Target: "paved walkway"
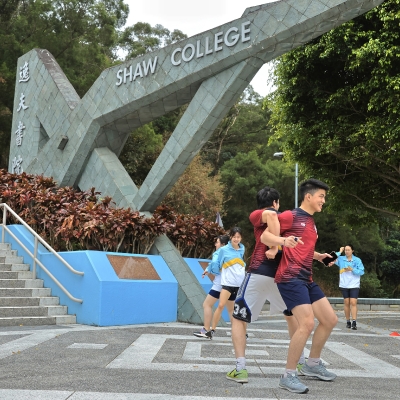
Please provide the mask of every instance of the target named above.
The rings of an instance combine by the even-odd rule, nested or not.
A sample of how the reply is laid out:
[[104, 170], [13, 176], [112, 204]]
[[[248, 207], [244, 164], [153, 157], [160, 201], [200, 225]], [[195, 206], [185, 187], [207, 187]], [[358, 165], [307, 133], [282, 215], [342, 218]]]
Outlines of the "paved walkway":
[[295, 399], [299, 398], [316, 399], [397, 399], [400, 391], [400, 337], [389, 337], [391, 331], [400, 332], [400, 312], [361, 312], [358, 319], [359, 331], [352, 331], [345, 328], [345, 321], [341, 317], [323, 353], [323, 360], [338, 377], [334, 382], [323, 382], [313, 378], [301, 377], [311, 390], [307, 395], [296, 395], [278, 388], [279, 375], [283, 372], [288, 344], [288, 337], [283, 318], [263, 315], [257, 323], [249, 325], [248, 358], [249, 383], [242, 385], [225, 379], [225, 374], [234, 367], [234, 358], [229, 329], [220, 328], [212, 341], [195, 338], [192, 333], [197, 327], [179, 323], [101, 328], [81, 325], [34, 327], [14, 327], [0, 328], [0, 400], [50, 399], [55, 400], [85, 400], [89, 399], [110, 400], [147, 400], [252, 399]]

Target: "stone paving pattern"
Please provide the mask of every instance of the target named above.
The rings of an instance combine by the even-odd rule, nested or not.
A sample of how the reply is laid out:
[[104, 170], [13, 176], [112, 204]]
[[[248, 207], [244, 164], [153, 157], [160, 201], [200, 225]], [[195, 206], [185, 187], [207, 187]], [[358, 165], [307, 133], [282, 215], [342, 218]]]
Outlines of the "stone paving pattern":
[[[249, 371], [249, 383], [242, 385], [226, 379], [224, 375], [233, 368], [235, 363], [229, 328], [219, 328], [215, 339], [211, 341], [197, 338], [192, 335], [198, 326], [181, 323], [99, 328], [81, 325], [38, 327], [0, 327], [0, 399], [5, 400], [36, 400], [40, 399], [63, 400], [91, 399], [108, 400], [167, 400], [234, 399], [248, 400], [289, 399], [332, 400], [351, 398], [355, 400], [385, 400], [398, 398], [400, 363], [400, 338], [388, 336], [392, 330], [400, 331], [400, 312], [361, 312], [358, 319], [359, 331], [346, 330], [343, 312], [339, 312], [340, 320], [321, 356], [331, 369], [339, 375], [334, 382], [325, 382], [309, 377], [300, 377], [311, 388], [307, 395], [294, 394], [278, 388], [279, 377], [283, 372], [289, 338], [283, 316], [272, 317], [263, 312], [260, 320], [248, 326], [249, 338], [247, 342], [247, 367]], [[310, 340], [305, 347], [310, 350]]]

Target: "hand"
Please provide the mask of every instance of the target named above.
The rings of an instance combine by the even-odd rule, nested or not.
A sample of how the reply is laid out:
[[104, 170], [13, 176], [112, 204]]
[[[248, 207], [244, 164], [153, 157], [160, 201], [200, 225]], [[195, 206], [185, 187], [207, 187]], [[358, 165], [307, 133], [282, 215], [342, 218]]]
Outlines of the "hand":
[[333, 261], [326, 266], [330, 267], [336, 263]]
[[278, 252], [278, 248], [279, 247], [275, 246], [269, 249], [265, 252], [265, 255], [267, 259], [274, 259], [276, 255]]
[[208, 271], [205, 270], [202, 275], [202, 278], [206, 277], [204, 276], [208, 274]]
[[340, 248], [339, 252], [342, 253], [343, 253], [344, 249], [344, 247], [340, 247]]
[[301, 237], [289, 236], [290, 237], [286, 237], [284, 241], [284, 246], [288, 247], [289, 248], [294, 248], [299, 244], [303, 244], [305, 243], [301, 241]]
[[351, 267], [348, 267], [344, 269], [346, 270], [344, 271], [349, 272], [353, 270]]
[[[332, 256], [330, 254], [326, 253], [318, 253], [314, 252], [318, 255], [314, 255], [314, 259], [321, 262], [325, 258], [332, 258]], [[334, 261], [333, 261], [326, 266], [332, 266], [334, 263]]]

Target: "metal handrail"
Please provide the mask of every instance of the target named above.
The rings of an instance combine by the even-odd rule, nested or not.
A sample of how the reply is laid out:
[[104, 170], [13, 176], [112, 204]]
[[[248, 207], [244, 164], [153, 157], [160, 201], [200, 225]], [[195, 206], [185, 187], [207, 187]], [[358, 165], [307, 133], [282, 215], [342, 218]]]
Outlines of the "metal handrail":
[[[5, 203], [0, 203], [0, 205], [3, 209], [3, 218], [2, 225], [3, 227], [2, 232], [1, 243], [4, 243], [5, 239], [5, 231], [7, 231], [18, 243], [33, 259], [33, 266], [32, 268], [35, 279], [36, 277], [36, 263], [40, 266], [60, 289], [68, 296], [68, 298], [76, 302], [80, 303], [84, 300], [76, 298], [69, 293], [65, 288], [51, 273], [42, 263], [37, 257], [38, 243], [39, 242], [70, 270], [72, 273], [83, 276], [84, 272], [75, 270], [72, 266], [59, 255], [52, 247], [31, 228], [28, 224]], [[6, 219], [7, 211], [11, 213], [34, 237], [34, 250], [33, 254], [13, 233], [6, 225]]]

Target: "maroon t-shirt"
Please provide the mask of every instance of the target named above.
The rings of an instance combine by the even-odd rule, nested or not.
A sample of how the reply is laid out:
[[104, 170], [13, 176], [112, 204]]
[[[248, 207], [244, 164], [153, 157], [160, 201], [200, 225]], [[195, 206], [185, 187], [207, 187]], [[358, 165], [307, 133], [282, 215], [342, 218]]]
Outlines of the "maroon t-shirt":
[[[269, 247], [262, 243], [260, 239], [261, 235], [267, 227], [267, 224], [262, 221], [262, 214], [267, 209], [260, 209], [252, 212], [249, 217], [250, 221], [253, 225], [254, 229], [254, 234], [256, 242], [255, 246], [248, 269], [249, 272], [262, 275], [271, 277], [275, 277], [276, 272], [281, 256], [281, 251], [278, 252], [274, 259], [270, 260], [266, 258], [265, 253]], [[277, 212], [274, 208], [266, 208], [269, 210]]]
[[318, 236], [314, 220], [312, 216], [300, 208], [289, 211], [285, 211], [277, 216], [280, 222], [280, 232], [283, 237], [293, 236], [300, 237], [304, 244], [299, 244], [294, 248], [284, 247], [282, 258], [277, 271], [275, 278], [276, 283], [288, 282], [296, 280], [302, 280], [312, 282], [312, 266], [315, 246]]

